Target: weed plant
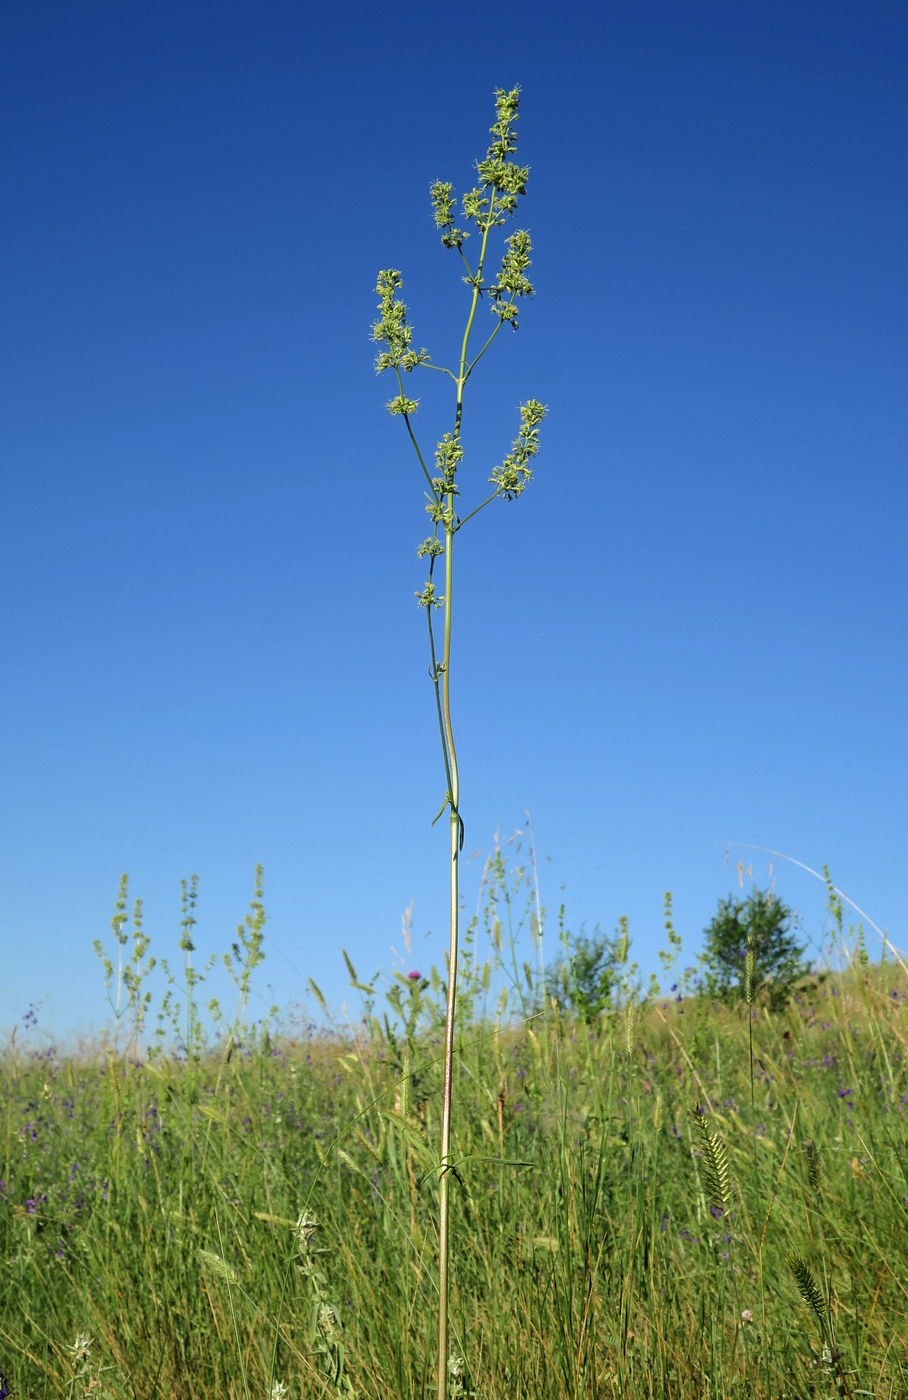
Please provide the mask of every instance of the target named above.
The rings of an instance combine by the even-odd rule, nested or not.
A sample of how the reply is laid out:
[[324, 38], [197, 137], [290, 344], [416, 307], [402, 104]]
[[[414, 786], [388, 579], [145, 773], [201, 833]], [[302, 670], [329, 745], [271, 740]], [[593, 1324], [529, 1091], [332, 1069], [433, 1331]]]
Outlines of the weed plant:
[[[424, 480], [426, 505], [432, 529], [416, 551], [428, 563], [428, 576], [417, 598], [428, 623], [429, 673], [434, 692], [445, 778], [444, 796], [435, 820], [449, 812], [449, 936], [443, 1091], [439, 1131], [438, 1322], [437, 1400], [462, 1392], [461, 1360], [452, 1360], [449, 1343], [449, 1256], [454, 1074], [453, 1061], [459, 955], [459, 868], [464, 839], [460, 777], [451, 707], [452, 639], [455, 539], [464, 526], [497, 500], [513, 501], [524, 492], [532, 476], [531, 463], [540, 448], [539, 430], [546, 411], [534, 398], [519, 406], [520, 428], [508, 454], [492, 470], [479, 499], [466, 510], [460, 504], [464, 462], [464, 406], [468, 382], [505, 325], [518, 330], [520, 300], [533, 295], [528, 273], [532, 248], [529, 232], [519, 229], [505, 238], [498, 272], [488, 270], [494, 235], [513, 218], [526, 191], [529, 170], [515, 162], [520, 89], [495, 91], [496, 116], [487, 153], [476, 162], [476, 184], [464, 194], [460, 214], [452, 184], [437, 180], [430, 187], [431, 206], [443, 248], [457, 255], [467, 289], [467, 312], [453, 369], [433, 363], [427, 350], [414, 350], [406, 307], [399, 297], [403, 276], [394, 268], [378, 274], [379, 317], [372, 326], [372, 340], [379, 346], [375, 370], [394, 374], [398, 392], [386, 405], [391, 415], [402, 419]], [[403, 377], [418, 369], [434, 370], [448, 378], [452, 388], [451, 425], [435, 446], [435, 475], [430, 471], [413, 423], [419, 403], [405, 392]], [[476, 317], [482, 302], [492, 313], [492, 327], [482, 332]], [[432, 614], [442, 611], [441, 641], [436, 638]], [[439, 594], [435, 568], [443, 564], [444, 592]], [[464, 249], [472, 231], [478, 243], [475, 254]]]
[[[902, 1264], [908, 1253], [908, 982], [901, 964], [870, 965], [859, 941], [845, 970], [813, 977], [779, 1010], [753, 981], [738, 1006], [685, 992], [643, 995], [624, 971], [608, 1006], [592, 1015], [578, 995], [555, 1004], [546, 1030], [534, 1012], [543, 997], [539, 971], [508, 939], [533, 891], [502, 855], [488, 869], [483, 906], [465, 933], [454, 1063], [459, 1107], [450, 1168], [464, 1222], [451, 1294], [450, 1394], [512, 1400], [678, 1397], [903, 1396], [908, 1393], [908, 1300]], [[443, 1100], [446, 970], [364, 985], [363, 1021], [331, 1032], [285, 1020], [267, 1034], [236, 1016], [218, 1042], [185, 1045], [185, 1029], [203, 1023], [197, 1007], [181, 1010], [169, 1039], [151, 1059], [130, 1034], [67, 1057], [16, 1039], [2, 1057], [0, 1369], [13, 1397], [340, 1397], [422, 1400], [435, 1383], [440, 1116]], [[263, 957], [260, 883], [245, 929], [248, 956]], [[683, 958], [669, 908], [667, 968]], [[238, 972], [241, 1009], [250, 983]]]

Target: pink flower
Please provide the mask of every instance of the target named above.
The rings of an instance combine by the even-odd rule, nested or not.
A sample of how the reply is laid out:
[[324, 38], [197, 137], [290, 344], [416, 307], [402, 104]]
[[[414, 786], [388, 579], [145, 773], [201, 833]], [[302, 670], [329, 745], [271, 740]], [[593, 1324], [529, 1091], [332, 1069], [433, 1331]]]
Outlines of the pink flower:
[[748, 1309], [744, 1309], [741, 1313], [742, 1321], [747, 1322], [753, 1322], [753, 1315], [752, 1311]]
[[415, 981], [421, 979], [421, 973], [418, 971], [412, 971], [407, 974], [407, 979]]

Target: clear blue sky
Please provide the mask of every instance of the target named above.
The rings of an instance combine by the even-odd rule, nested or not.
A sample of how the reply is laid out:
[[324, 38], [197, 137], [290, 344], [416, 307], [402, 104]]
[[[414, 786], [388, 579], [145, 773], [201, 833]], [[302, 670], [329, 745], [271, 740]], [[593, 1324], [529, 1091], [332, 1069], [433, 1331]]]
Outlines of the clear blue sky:
[[[420, 965], [442, 954], [446, 834], [430, 826], [442, 789], [413, 548], [425, 532], [420, 480], [371, 363], [376, 269], [401, 267], [418, 341], [444, 362], [462, 323], [464, 289], [430, 222], [427, 188], [438, 177], [464, 188], [487, 140], [495, 86], [522, 84], [521, 156], [533, 169], [521, 219], [534, 233], [537, 298], [484, 366], [467, 422], [467, 472], [482, 482], [513, 436], [516, 403], [532, 394], [551, 408], [535, 482], [520, 502], [487, 512], [461, 539], [455, 693], [469, 849], [484, 848], [533, 813], [550, 910], [564, 898], [572, 927], [630, 916], [637, 957], [654, 966], [666, 887], [691, 948], [734, 875], [722, 862], [728, 841], [752, 841], [831, 868], [839, 883], [900, 941], [906, 939], [906, 585], [908, 12], [902, 4], [849, 2], [465, 4], [137, 3], [8, 3], [0, 16], [0, 358], [2, 773], [0, 1024], [43, 999], [42, 1023], [59, 1031], [100, 1023], [104, 1004], [90, 940], [106, 932], [120, 872], [129, 871], [158, 953], [175, 950], [181, 876], [200, 874], [200, 947], [224, 949], [264, 862], [270, 915], [264, 980], [287, 1002], [312, 974], [336, 1003], [344, 996], [342, 944], [364, 972], [389, 964], [411, 898]], [[778, 887], [819, 934], [823, 891], [795, 871], [779, 870]], [[446, 427], [426, 386], [422, 425], [430, 439]]]

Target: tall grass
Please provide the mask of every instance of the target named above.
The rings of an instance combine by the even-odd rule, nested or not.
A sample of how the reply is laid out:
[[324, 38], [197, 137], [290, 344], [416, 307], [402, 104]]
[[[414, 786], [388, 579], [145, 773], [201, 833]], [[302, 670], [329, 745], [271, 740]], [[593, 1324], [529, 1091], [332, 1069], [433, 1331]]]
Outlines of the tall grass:
[[[901, 968], [856, 961], [848, 970], [810, 981], [786, 1010], [715, 1005], [695, 996], [618, 1005], [586, 1022], [551, 1008], [543, 1021], [538, 976], [514, 962], [530, 1018], [516, 1023], [481, 1009], [507, 959], [480, 960], [467, 937], [455, 1060], [459, 1113], [454, 1134], [452, 1188], [459, 1195], [456, 1264], [451, 1281], [451, 1395], [536, 1400], [617, 1397], [908, 1395], [908, 1125], [908, 983]], [[386, 1019], [371, 983], [366, 1019], [355, 1030], [234, 1038], [203, 1054], [140, 1061], [109, 1046], [67, 1057], [14, 1045], [2, 1057], [0, 1368], [16, 1396], [319, 1397], [420, 1397], [434, 1384], [438, 1169], [445, 985], [438, 975], [394, 980]]]

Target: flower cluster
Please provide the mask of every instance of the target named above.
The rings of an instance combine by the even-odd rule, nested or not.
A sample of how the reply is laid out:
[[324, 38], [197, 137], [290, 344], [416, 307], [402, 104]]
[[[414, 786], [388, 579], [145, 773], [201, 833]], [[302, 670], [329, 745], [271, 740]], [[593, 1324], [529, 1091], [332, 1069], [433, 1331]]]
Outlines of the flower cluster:
[[546, 408], [535, 399], [520, 406], [521, 425], [519, 432], [502, 464], [494, 469], [489, 480], [496, 485], [500, 494], [507, 500], [514, 499], [524, 491], [532, 476], [529, 461], [537, 455], [540, 447], [539, 428], [546, 414]]
[[[411, 348], [413, 329], [407, 322], [407, 307], [396, 295], [402, 286], [402, 276], [399, 271], [388, 269], [379, 272], [376, 287], [376, 291], [379, 297], [378, 308], [380, 315], [371, 327], [371, 338], [377, 345], [386, 345], [387, 349], [379, 352], [375, 361], [376, 371], [380, 373], [389, 368], [410, 372], [418, 365], [427, 362], [429, 358], [427, 350], [416, 351]], [[392, 412], [412, 412], [413, 408], [395, 408]]]
[[[497, 120], [491, 129], [492, 139], [486, 158], [477, 163], [477, 169], [483, 188], [491, 187], [495, 193], [494, 210], [490, 209], [485, 223], [479, 222], [482, 227], [503, 223], [504, 219], [515, 212], [519, 197], [525, 194], [529, 171], [528, 167], [522, 167], [508, 158], [516, 151], [517, 141], [515, 123], [518, 118], [520, 93], [519, 87], [507, 92], [500, 89], [495, 93]], [[474, 190], [464, 200], [465, 214], [468, 206], [467, 200], [482, 192]]]
[[312, 1300], [310, 1319], [310, 1340], [316, 1353], [320, 1358], [324, 1378], [337, 1397], [352, 1394], [352, 1386], [345, 1370], [344, 1326], [337, 1306], [329, 1297], [327, 1275], [318, 1257], [327, 1254], [328, 1250], [312, 1248], [317, 1226], [316, 1218], [307, 1212], [300, 1215], [295, 1229], [300, 1271], [307, 1282]]
[[506, 239], [506, 247], [496, 282], [490, 289], [491, 309], [501, 320], [510, 322], [516, 330], [518, 322], [518, 311], [514, 304], [516, 297], [528, 297], [534, 295], [534, 288], [525, 274], [531, 263], [530, 256], [532, 245], [529, 233], [523, 230], [518, 230]]
[[432, 479], [433, 486], [439, 495], [446, 494], [456, 494], [455, 478], [458, 466], [463, 457], [463, 449], [459, 439], [446, 432], [437, 446], [435, 452], [436, 470], [439, 474]]
[[[474, 223], [482, 234], [503, 223], [516, 212], [518, 200], [526, 192], [529, 170], [510, 159], [517, 147], [516, 123], [519, 111], [520, 89], [516, 88], [509, 91], [498, 89], [495, 94], [497, 119], [491, 130], [492, 139], [485, 157], [476, 163], [479, 184], [464, 194], [462, 203], [464, 219]], [[433, 215], [444, 247], [460, 250], [469, 233], [455, 226], [455, 197], [451, 183], [435, 181], [430, 188]]]
[[428, 581], [422, 591], [416, 593], [418, 604], [421, 607], [436, 609], [440, 608], [444, 602], [444, 595], [438, 595], [434, 582]]
[[442, 231], [442, 245], [447, 248], [461, 249], [463, 241], [469, 237], [469, 233], [454, 226], [453, 219], [455, 202], [452, 184], [435, 180], [430, 188], [430, 194], [436, 226]]

